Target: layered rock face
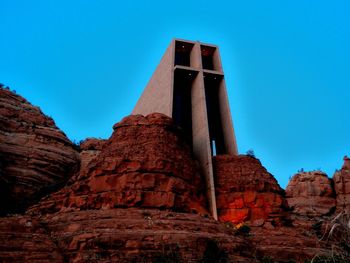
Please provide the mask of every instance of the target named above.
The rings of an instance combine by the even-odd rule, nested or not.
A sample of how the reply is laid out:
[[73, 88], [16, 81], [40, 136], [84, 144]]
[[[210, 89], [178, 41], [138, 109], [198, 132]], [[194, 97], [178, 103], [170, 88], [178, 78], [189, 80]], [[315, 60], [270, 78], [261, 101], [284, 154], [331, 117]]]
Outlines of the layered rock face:
[[280, 187], [275, 179], [261, 164], [259, 160], [252, 157], [243, 155], [235, 156], [222, 155], [213, 157], [213, 163], [215, 179], [216, 196], [219, 220], [222, 221], [229, 221], [234, 223], [247, 222], [254, 226], [269, 225], [273, 227], [280, 224], [285, 214], [286, 204], [283, 195], [283, 191]]
[[78, 153], [64, 133], [57, 128], [53, 120], [42, 113], [39, 108], [32, 105], [23, 98], [3, 88], [0, 88], [0, 194], [0, 213], [5, 214], [11, 212], [11, 213], [22, 212], [25, 208], [43, 195], [63, 185], [71, 176], [79, 164], [79, 158]]
[[[126, 117], [119, 123], [114, 126], [114, 132], [110, 139], [100, 144], [100, 152], [95, 155], [88, 164], [84, 161], [77, 181], [53, 195], [41, 201], [39, 205], [31, 209], [32, 212], [50, 213], [60, 211], [95, 209], [107, 209], [121, 207], [139, 207], [165, 209], [170, 209], [174, 211], [206, 213], [206, 199], [204, 195], [204, 185], [197, 165], [192, 156], [191, 150], [181, 137], [182, 132], [175, 126], [170, 118], [164, 115], [155, 113], [145, 117], [138, 115]], [[83, 148], [89, 149], [85, 142]]]
[[41, 220], [27, 216], [19, 216], [4, 217], [0, 218], [0, 262], [51, 262], [55, 263], [64, 262], [63, 256], [47, 231], [42, 225]]
[[[307, 228], [301, 227], [280, 227], [272, 229], [267, 229], [263, 227], [254, 227], [252, 231], [252, 236], [251, 241], [256, 247], [257, 255], [263, 255], [267, 259], [259, 262], [296, 262], [300, 263], [309, 262], [317, 255], [327, 255], [331, 259], [331, 255], [337, 254], [341, 250], [335, 243], [319, 240], [315, 232], [311, 227]], [[317, 262], [334, 262], [332, 261], [314, 261]]]
[[338, 211], [342, 211], [344, 210], [350, 213], [350, 160], [346, 155], [344, 158], [344, 164], [341, 170], [336, 172], [333, 177], [335, 193], [336, 193], [336, 201], [337, 209]]
[[88, 171], [88, 167], [89, 163], [96, 159], [101, 152], [103, 146], [106, 140], [93, 138], [87, 138], [87, 139], [80, 143], [79, 147], [80, 149], [79, 158], [80, 156], [80, 168], [79, 173], [76, 173], [77, 177], [72, 178], [71, 182], [75, 182], [75, 181], [79, 180], [80, 175], [85, 176], [86, 175]]
[[305, 215], [313, 217], [318, 216], [323, 216], [331, 213], [334, 211], [336, 204], [335, 194], [333, 189], [331, 180], [327, 176], [325, 173], [318, 171], [312, 172], [302, 172], [295, 175], [293, 177], [290, 181], [286, 189], [286, 195], [288, 202], [289, 206], [293, 209], [293, 212], [299, 215]]
[[118, 209], [77, 211], [68, 213], [49, 214], [42, 217], [42, 223], [45, 227], [66, 260], [70, 262], [155, 262], [194, 262], [255, 262], [252, 244], [240, 236], [236, 236], [234, 230], [230, 229], [211, 218], [206, 218], [197, 214], [172, 212], [156, 209], [128, 208], [122, 209]]

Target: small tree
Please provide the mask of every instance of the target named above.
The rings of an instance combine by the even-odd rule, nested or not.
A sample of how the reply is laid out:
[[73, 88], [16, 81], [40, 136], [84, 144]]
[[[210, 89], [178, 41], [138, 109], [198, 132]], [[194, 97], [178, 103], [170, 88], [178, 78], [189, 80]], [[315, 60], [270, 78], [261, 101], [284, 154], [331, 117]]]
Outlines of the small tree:
[[246, 155], [251, 157], [255, 158], [255, 155], [253, 150], [251, 149], [249, 149], [246, 153]]

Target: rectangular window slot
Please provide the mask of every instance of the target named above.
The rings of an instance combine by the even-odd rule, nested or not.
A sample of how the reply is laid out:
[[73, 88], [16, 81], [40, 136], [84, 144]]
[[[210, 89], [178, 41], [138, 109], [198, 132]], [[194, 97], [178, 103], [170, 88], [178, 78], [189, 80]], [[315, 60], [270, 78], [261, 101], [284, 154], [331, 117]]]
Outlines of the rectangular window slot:
[[220, 71], [220, 64], [217, 52], [217, 49], [214, 47], [209, 46], [205, 46], [201, 45], [201, 49], [202, 65], [203, 69], [214, 70]]
[[174, 73], [174, 85], [173, 108], [173, 119], [176, 125], [180, 126], [183, 130], [185, 135], [186, 140], [192, 145], [192, 106], [191, 93], [193, 82], [199, 72], [188, 70], [180, 69], [176, 69]]
[[216, 156], [216, 145], [215, 140], [212, 140], [211, 143], [212, 156]]
[[219, 100], [219, 91], [223, 76], [221, 75], [205, 73], [204, 76], [205, 93], [207, 110], [209, 130], [210, 142], [215, 142], [215, 152], [214, 150], [214, 146], [212, 143], [212, 155], [227, 154], [227, 150], [225, 144], [221, 116]]
[[178, 65], [186, 66], [190, 67], [191, 65], [191, 54], [194, 44], [186, 42], [175, 41], [175, 66]]

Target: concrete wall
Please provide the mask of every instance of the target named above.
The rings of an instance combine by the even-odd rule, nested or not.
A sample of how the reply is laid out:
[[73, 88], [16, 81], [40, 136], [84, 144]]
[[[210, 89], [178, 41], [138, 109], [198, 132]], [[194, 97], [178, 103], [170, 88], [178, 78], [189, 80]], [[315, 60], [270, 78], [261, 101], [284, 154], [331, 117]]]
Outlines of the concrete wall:
[[132, 112], [133, 115], [138, 114], [146, 115], [151, 113], [156, 112], [162, 113], [172, 118], [173, 89], [174, 47], [174, 42], [173, 40], [167, 49], [154, 73], [153, 74], [144, 91]]
[[[231, 114], [229, 102], [227, 92], [225, 80], [225, 78], [224, 77], [220, 84], [219, 91], [220, 111], [223, 131], [225, 140], [225, 146], [228, 152], [228, 154], [233, 155], [237, 155], [238, 153], [237, 145], [234, 130]], [[221, 58], [219, 50], [219, 48], [217, 48], [214, 55], [214, 59], [218, 66], [223, 75], [224, 74], [222, 68]]]

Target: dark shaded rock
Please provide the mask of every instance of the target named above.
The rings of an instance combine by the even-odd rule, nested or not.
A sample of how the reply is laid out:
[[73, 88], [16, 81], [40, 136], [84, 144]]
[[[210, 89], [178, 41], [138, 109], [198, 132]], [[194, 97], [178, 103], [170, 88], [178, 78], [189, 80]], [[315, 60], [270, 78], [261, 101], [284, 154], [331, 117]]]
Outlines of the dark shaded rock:
[[0, 194], [1, 192], [0, 210], [0, 214], [23, 212], [25, 208], [37, 201], [41, 197], [63, 186], [79, 166], [79, 158], [78, 153], [64, 133], [57, 128], [54, 122], [51, 118], [44, 115], [38, 107], [33, 106], [23, 98], [3, 88], [0, 88]]

